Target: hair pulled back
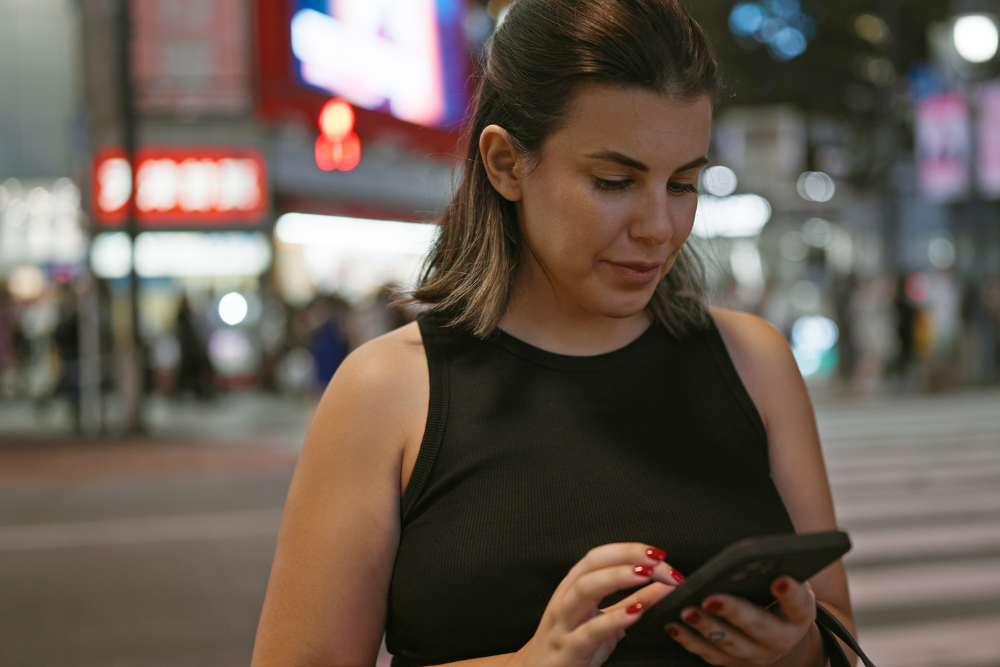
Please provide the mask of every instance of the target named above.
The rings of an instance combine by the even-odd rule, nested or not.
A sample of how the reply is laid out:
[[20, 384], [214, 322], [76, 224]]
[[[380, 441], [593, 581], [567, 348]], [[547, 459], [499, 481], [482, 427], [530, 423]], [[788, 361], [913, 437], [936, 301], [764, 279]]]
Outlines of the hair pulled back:
[[[411, 301], [432, 305], [432, 310], [447, 313], [453, 326], [461, 326], [482, 337], [494, 332], [511, 299], [516, 272], [525, 251], [514, 204], [502, 197], [491, 185], [477, 142], [485, 127], [495, 124], [507, 130], [516, 150], [530, 165], [540, 159], [545, 141], [565, 121], [577, 87], [583, 83], [598, 83], [657, 92], [672, 98], [691, 100], [706, 94], [716, 101], [721, 90], [720, 71], [706, 35], [677, 0], [516, 0], [486, 45], [479, 67], [473, 114], [462, 137], [466, 145], [465, 167], [456, 193], [442, 215], [440, 235], [429, 257]], [[648, 306], [654, 315], [673, 335], [680, 336], [706, 322], [703, 267], [686, 246], [667, 275], [660, 281]]]

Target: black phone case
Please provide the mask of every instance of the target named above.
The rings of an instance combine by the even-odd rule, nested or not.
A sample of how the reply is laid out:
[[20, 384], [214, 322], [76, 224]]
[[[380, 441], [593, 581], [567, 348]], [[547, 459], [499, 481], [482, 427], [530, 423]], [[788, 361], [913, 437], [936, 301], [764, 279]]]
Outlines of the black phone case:
[[687, 607], [700, 606], [707, 596], [717, 593], [723, 593], [744, 598], [764, 608], [775, 601], [769, 586], [778, 576], [788, 576], [800, 582], [805, 581], [849, 551], [851, 544], [847, 534], [839, 531], [798, 535], [780, 535], [745, 539], [727, 547], [701, 567], [673, 592], [643, 614], [643, 618], [625, 632], [625, 642], [640, 646], [650, 646], [670, 640], [663, 629], [666, 624], [680, 621], [679, 613]]

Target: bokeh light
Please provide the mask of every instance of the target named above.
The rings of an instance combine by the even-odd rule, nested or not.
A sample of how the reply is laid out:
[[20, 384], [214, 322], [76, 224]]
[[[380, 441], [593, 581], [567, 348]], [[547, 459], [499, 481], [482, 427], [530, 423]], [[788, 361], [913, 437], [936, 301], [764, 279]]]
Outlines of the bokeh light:
[[973, 63], [983, 63], [989, 61], [996, 55], [998, 48], [998, 29], [996, 23], [991, 17], [983, 15], [967, 15], [958, 18], [955, 22], [953, 30], [953, 38], [955, 47], [960, 56], [967, 61]]
[[235, 326], [243, 322], [247, 315], [248, 311], [248, 304], [246, 298], [242, 295], [236, 292], [231, 292], [223, 296], [220, 301], [218, 309], [219, 315], [223, 322], [231, 326]]
[[797, 189], [801, 197], [808, 201], [821, 203], [829, 201], [834, 195], [836, 191], [835, 183], [830, 176], [822, 172], [805, 172], [797, 179]]
[[802, 11], [798, 0], [765, 0], [761, 2], [742, 2], [735, 5], [730, 12], [728, 24], [732, 33], [741, 38], [749, 38], [759, 43], [767, 45], [769, 53], [775, 60], [784, 61], [793, 59], [805, 52], [809, 39], [816, 33], [816, 23], [810, 16]]
[[924, 301], [929, 296], [931, 287], [929, 278], [924, 272], [916, 271], [909, 274], [904, 283], [904, 291], [908, 298], [917, 303]]
[[738, 182], [737, 177], [734, 171], [727, 166], [716, 166], [710, 167], [703, 172], [701, 179], [701, 187], [708, 194], [721, 197], [731, 195], [736, 190]]

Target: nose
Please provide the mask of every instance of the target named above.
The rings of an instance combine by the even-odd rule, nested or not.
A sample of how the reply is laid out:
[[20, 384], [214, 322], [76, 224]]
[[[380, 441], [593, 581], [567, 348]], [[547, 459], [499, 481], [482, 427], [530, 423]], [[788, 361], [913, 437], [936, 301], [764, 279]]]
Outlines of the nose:
[[672, 207], [671, 196], [664, 187], [651, 192], [634, 214], [629, 229], [629, 238], [648, 244], [658, 246], [667, 244], [673, 239], [677, 214], [676, 207]]

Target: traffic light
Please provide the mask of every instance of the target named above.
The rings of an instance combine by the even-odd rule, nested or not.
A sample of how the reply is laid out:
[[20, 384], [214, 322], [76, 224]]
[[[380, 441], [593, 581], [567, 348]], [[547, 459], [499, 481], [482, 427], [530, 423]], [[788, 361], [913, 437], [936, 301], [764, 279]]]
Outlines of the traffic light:
[[348, 102], [341, 98], [333, 98], [325, 104], [319, 115], [319, 126], [321, 133], [315, 144], [315, 158], [317, 166], [324, 171], [342, 170], [348, 171], [356, 167], [360, 160], [361, 152], [360, 139], [354, 131], [355, 117], [354, 110]]

